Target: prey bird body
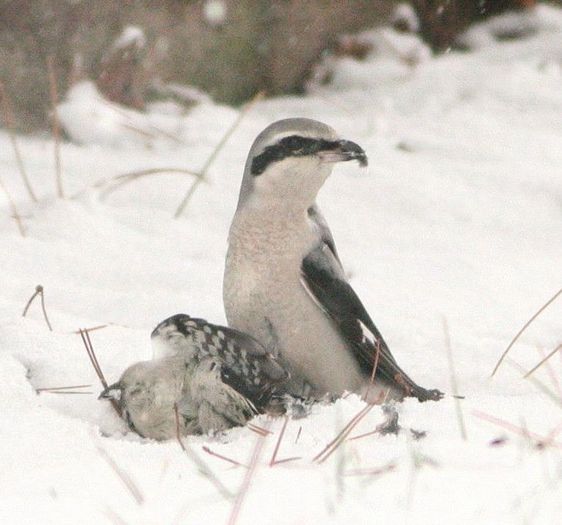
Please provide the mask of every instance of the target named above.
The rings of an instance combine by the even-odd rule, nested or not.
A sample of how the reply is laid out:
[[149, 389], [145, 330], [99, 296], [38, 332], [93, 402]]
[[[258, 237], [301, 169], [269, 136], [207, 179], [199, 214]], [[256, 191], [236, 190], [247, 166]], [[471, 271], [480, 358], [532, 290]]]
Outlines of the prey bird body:
[[[347, 280], [328, 226], [315, 201], [318, 192], [330, 174], [335, 162], [357, 160], [362, 166], [367, 164], [366, 154], [357, 144], [338, 138], [333, 129], [322, 123], [307, 119], [286, 119], [273, 124], [259, 135], [251, 148], [245, 168], [238, 205], [230, 230], [223, 291], [225, 309], [229, 325], [250, 334], [267, 346], [276, 349], [279, 359], [290, 371], [291, 379], [286, 386], [287, 392], [294, 395], [320, 398], [326, 394], [340, 395], [345, 391], [361, 392], [372, 402], [381, 392], [380, 385], [390, 388], [392, 397], [414, 396], [421, 400], [441, 398], [440, 391], [421, 388], [399, 367], [373, 322]], [[376, 362], [376, 389], [369, 381]]]
[[137, 363], [126, 369], [118, 382], [108, 387], [100, 397], [118, 399], [124, 417], [131, 429], [144, 437], [161, 440], [173, 438], [176, 434], [178, 427], [181, 435], [215, 432], [243, 425], [255, 415], [265, 410], [278, 385], [287, 379], [288, 374], [265, 348], [252, 337], [232, 329], [215, 325], [183, 314], [178, 314], [160, 323], [151, 335], [155, 356], [154, 360]]

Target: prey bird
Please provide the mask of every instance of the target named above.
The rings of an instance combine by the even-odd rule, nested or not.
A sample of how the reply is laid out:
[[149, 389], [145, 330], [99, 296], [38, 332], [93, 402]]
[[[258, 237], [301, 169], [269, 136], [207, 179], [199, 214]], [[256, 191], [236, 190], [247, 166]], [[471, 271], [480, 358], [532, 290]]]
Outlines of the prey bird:
[[111, 385], [101, 393], [100, 398], [116, 399], [130, 428], [143, 437], [161, 440], [175, 437], [179, 426], [180, 435], [212, 433], [243, 425], [256, 414], [266, 411], [279, 385], [288, 379], [288, 373], [264, 347], [252, 337], [233, 329], [212, 324], [202, 319], [192, 318], [187, 315], [179, 314], [162, 321], [151, 334], [155, 357], [153, 360], [138, 362], [124, 371], [119, 381]]
[[332, 234], [316, 203], [317, 194], [330, 174], [335, 163], [356, 160], [362, 167], [367, 165], [366, 152], [354, 142], [340, 139], [332, 128], [320, 122], [302, 117], [275, 122], [258, 135], [250, 150], [244, 171], [237, 209], [230, 228], [223, 287], [224, 306], [229, 326], [252, 335], [268, 347], [276, 349], [278, 359], [290, 372], [291, 378], [284, 387], [288, 394], [316, 399], [326, 396], [338, 396], [347, 391], [359, 393], [369, 402], [381, 402], [384, 395], [397, 400], [411, 395], [422, 401], [440, 399], [443, 394], [438, 390], [421, 388], [401, 369], [359, 298], [348, 282], [337, 252]]

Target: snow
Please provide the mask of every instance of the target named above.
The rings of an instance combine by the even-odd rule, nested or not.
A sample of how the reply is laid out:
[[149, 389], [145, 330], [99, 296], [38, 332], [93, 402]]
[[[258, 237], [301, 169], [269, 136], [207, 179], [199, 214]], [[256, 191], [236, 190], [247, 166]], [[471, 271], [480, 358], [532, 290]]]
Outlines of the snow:
[[139, 27], [135, 26], [126, 26], [121, 33], [114, 43], [113, 46], [114, 49], [121, 49], [126, 48], [130, 46], [134, 46], [138, 48], [143, 48], [146, 44], [146, 37], [143, 30]]
[[[270, 428], [236, 523], [372, 523], [381, 520], [412, 523], [556, 523], [562, 511], [561, 403], [556, 403], [511, 363], [504, 363], [492, 380], [490, 374], [503, 349], [522, 325], [561, 285], [562, 229], [562, 154], [560, 68], [562, 61], [562, 10], [541, 5], [532, 16], [541, 21], [534, 34], [523, 40], [489, 44], [470, 53], [451, 53], [410, 66], [397, 56], [374, 54], [362, 62], [339, 58], [331, 86], [316, 87], [305, 97], [285, 97], [258, 102], [247, 114], [200, 184], [180, 219], [172, 216], [194, 179], [189, 175], [172, 172], [139, 178], [108, 193], [93, 185], [118, 175], [153, 168], [200, 169], [238, 113], [205, 99], [186, 114], [161, 104], [144, 114], [112, 107], [85, 84], [68, 94], [65, 104], [76, 103], [68, 113], [59, 108], [69, 134], [81, 144], [63, 143], [61, 154], [66, 200], [55, 199], [53, 142], [45, 137], [18, 137], [23, 160], [40, 202], [34, 205], [25, 193], [7, 133], [0, 131], [0, 177], [14, 197], [27, 235], [20, 237], [3, 193], [0, 197], [1, 274], [0, 317], [0, 519], [1, 523], [84, 524], [227, 523], [232, 507], [174, 441], [159, 443], [134, 436], [97, 395], [101, 389], [76, 330], [108, 324], [90, 334], [105, 377], [111, 382], [131, 363], [151, 356], [149, 333], [164, 318], [180, 311], [224, 324], [221, 287], [228, 226], [235, 208], [245, 157], [256, 134], [273, 120], [290, 116], [314, 117], [331, 125], [343, 136], [365, 147], [371, 164], [365, 171], [350, 163], [338, 166], [319, 197], [353, 284], [402, 366], [422, 385], [451, 392], [443, 319], [448, 323], [468, 440], [462, 440], [452, 397], [425, 405], [409, 399], [398, 407], [401, 434], [373, 435], [346, 442], [321, 464], [312, 460], [365, 405], [354, 395], [314, 410], [309, 417], [289, 421], [276, 459], [301, 458], [269, 466], [284, 420], [255, 419], [254, 424]], [[215, 437], [192, 437], [185, 441], [233, 494], [240, 488], [247, 470], [205, 453], [202, 447], [247, 465], [260, 436], [246, 427]], [[511, 358], [527, 371], [561, 341], [560, 299], [535, 322], [512, 349]], [[534, 375], [560, 399], [562, 360], [556, 355]], [[38, 283], [44, 286], [46, 307], [54, 332], [47, 329], [37, 300], [23, 319], [20, 314]], [[372, 431], [386, 416], [375, 406], [351, 432], [351, 437]], [[35, 388], [85, 384], [90, 395], [36, 394]], [[107, 460], [108, 455], [140, 490], [140, 504]], [[118, 119], [125, 114], [153, 136], [141, 139]], [[553, 439], [552, 446], [540, 447], [524, 432]], [[427, 433], [417, 441], [409, 429]], [[524, 430], [518, 433], [492, 417]], [[357, 470], [381, 468], [379, 475]]]

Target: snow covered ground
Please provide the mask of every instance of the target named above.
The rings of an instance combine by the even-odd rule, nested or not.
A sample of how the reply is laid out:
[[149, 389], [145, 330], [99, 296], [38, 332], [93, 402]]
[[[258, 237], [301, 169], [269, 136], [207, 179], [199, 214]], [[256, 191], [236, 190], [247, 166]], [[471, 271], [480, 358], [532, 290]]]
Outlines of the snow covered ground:
[[[302, 115], [324, 121], [364, 147], [371, 161], [367, 171], [350, 164], [337, 166], [319, 199], [354, 285], [402, 366], [423, 385], [451, 392], [443, 319], [448, 323], [467, 436], [462, 439], [453, 398], [424, 405], [410, 399], [398, 407], [401, 434], [348, 440], [322, 463], [312, 460], [364, 406], [355, 395], [315, 410], [308, 418], [289, 421], [276, 459], [301, 458], [269, 466], [284, 421], [259, 418], [254, 423], [272, 431], [265, 439], [247, 428], [235, 429], [217, 438], [192, 437], [185, 442], [235, 495], [249, 470], [208, 454], [203, 447], [247, 466], [259, 440], [261, 451], [236, 523], [394, 523], [547, 524], [559, 522], [562, 511], [562, 359], [556, 356], [535, 374], [544, 387], [524, 379], [514, 364], [504, 363], [492, 380], [490, 374], [504, 347], [530, 315], [562, 286], [562, 10], [540, 6], [533, 20], [536, 33], [524, 40], [498, 43], [484, 33], [475, 51], [422, 59], [414, 68], [393, 52], [374, 54], [365, 62], [338, 59], [332, 85], [313, 88], [307, 97], [287, 97], [259, 102], [251, 109], [219, 155], [179, 220], [172, 217], [193, 179], [187, 174], [169, 173], [140, 178], [109, 193], [94, 184], [121, 174], [153, 168], [200, 169], [238, 112], [206, 101], [185, 115], [172, 105], [161, 104], [127, 128], [106, 105], [101, 111], [87, 85], [61, 114], [74, 116], [83, 145], [64, 143], [61, 154], [65, 200], [55, 198], [53, 144], [49, 137], [18, 137], [23, 160], [40, 201], [32, 204], [24, 189], [6, 131], [0, 131], [0, 177], [13, 196], [23, 220], [25, 239], [19, 234], [4, 196], [0, 193], [0, 522], [7, 524], [125, 524], [227, 523], [233, 506], [197, 468], [176, 442], [157, 443], [134, 436], [97, 395], [101, 389], [76, 330], [80, 327], [108, 326], [90, 333], [103, 371], [112, 382], [128, 364], [151, 356], [149, 332], [163, 318], [180, 311], [224, 323], [221, 289], [227, 231], [234, 210], [246, 154], [256, 134], [275, 119]], [[513, 349], [510, 357], [527, 371], [562, 340], [560, 299], [535, 322]], [[37, 284], [43, 284], [52, 333], [44, 323], [39, 302], [33, 302], [25, 319], [20, 314]], [[350, 437], [368, 433], [385, 419], [381, 407], [374, 407], [353, 430]], [[91, 395], [36, 394], [37, 388], [84, 384]], [[137, 489], [128, 488], [117, 473], [128, 476]], [[410, 429], [427, 433], [417, 441]], [[543, 392], [545, 385], [558, 401]]]

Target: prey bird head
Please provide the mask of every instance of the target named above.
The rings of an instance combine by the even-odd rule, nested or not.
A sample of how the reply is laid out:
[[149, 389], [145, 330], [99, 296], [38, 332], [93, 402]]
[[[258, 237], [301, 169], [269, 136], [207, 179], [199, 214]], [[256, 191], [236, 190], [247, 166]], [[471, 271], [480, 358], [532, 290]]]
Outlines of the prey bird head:
[[340, 139], [331, 127], [315, 120], [303, 118], [293, 118], [276, 121], [259, 134], [252, 146], [247, 159], [238, 207], [243, 206], [251, 196], [261, 198], [287, 201], [302, 200], [304, 204], [315, 199], [317, 193], [331, 172], [334, 163], [357, 160], [361, 167], [367, 165], [367, 155], [361, 147], [352, 141]]

